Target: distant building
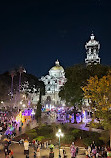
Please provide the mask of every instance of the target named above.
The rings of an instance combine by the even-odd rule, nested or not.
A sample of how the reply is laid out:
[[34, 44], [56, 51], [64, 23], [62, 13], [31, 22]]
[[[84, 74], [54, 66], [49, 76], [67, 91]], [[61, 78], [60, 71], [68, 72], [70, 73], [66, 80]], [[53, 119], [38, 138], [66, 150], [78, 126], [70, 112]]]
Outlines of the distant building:
[[100, 64], [100, 60], [99, 55], [100, 46], [99, 42], [94, 39], [95, 38], [94, 34], [91, 34], [90, 39], [86, 44], [85, 46], [87, 57], [85, 60], [86, 65], [90, 65], [95, 64], [93, 65]]
[[44, 82], [45, 86], [45, 94], [46, 95], [42, 96], [42, 103], [44, 104], [45, 108], [50, 110], [54, 105], [59, 105], [61, 104], [61, 100], [59, 96], [59, 92], [61, 87], [65, 84], [66, 81], [65, 74], [64, 70], [62, 66], [60, 66], [58, 59], [55, 63], [55, 66], [53, 67], [49, 70], [49, 74], [45, 76], [41, 77], [41, 80]]

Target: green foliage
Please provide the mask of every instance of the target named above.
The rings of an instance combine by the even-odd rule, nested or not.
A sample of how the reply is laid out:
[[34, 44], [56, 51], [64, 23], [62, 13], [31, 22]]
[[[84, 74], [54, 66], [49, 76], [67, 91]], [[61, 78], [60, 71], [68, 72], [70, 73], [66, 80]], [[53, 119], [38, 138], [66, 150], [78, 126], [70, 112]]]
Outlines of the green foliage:
[[31, 139], [36, 139], [40, 141], [49, 140], [51, 139], [53, 142], [54, 143], [58, 143], [58, 139], [55, 135], [59, 128], [61, 129], [64, 134], [64, 137], [61, 138], [61, 145], [62, 143], [65, 144], [71, 144], [72, 142], [80, 139], [80, 136], [84, 144], [88, 146], [89, 145], [90, 145], [94, 140], [96, 145], [104, 145], [104, 143], [106, 144], [108, 140], [109, 135], [106, 131], [106, 133], [102, 133], [102, 134], [89, 131], [84, 131], [77, 129], [72, 128], [67, 126], [68, 125], [57, 125], [55, 124], [51, 125], [44, 125], [46, 124], [42, 125], [35, 129], [30, 130], [26, 132], [27, 136]]
[[33, 139], [37, 137], [37, 131], [34, 129], [26, 131], [26, 133], [30, 139]]
[[[11, 77], [10, 72], [6, 72], [2, 74], [0, 74], [0, 102], [1, 100], [6, 101], [10, 100], [10, 95], [7, 95], [10, 93], [11, 89]], [[29, 89], [31, 89], [31, 93], [34, 85], [35, 85], [35, 87], [37, 90], [38, 92], [40, 88], [43, 95], [45, 92], [45, 87], [43, 82], [38, 80], [39, 79], [35, 76], [31, 74], [23, 73], [22, 72], [21, 84], [24, 84], [25, 81], [28, 81], [29, 85]], [[13, 93], [15, 94], [18, 90], [19, 78], [19, 74], [18, 69], [15, 69], [16, 73], [13, 80]], [[27, 95], [27, 92], [26, 93]]]
[[71, 144], [74, 140], [75, 142], [75, 137], [73, 135], [67, 134], [61, 139], [61, 142], [67, 144]]
[[102, 135], [98, 138], [101, 140], [105, 143], [105, 146], [109, 141], [109, 136], [110, 138], [109, 134], [109, 131], [104, 131], [100, 134]]
[[99, 79], [100, 78], [105, 75], [106, 75], [110, 68], [111, 67], [100, 65], [95, 65], [87, 66], [87, 67], [83, 65], [75, 65], [71, 67], [69, 67], [65, 70], [66, 74], [67, 81], [64, 86], [59, 93], [59, 95], [63, 100], [65, 99], [67, 103], [67, 106], [71, 106], [75, 104], [79, 104], [79, 108], [81, 108], [81, 104], [83, 96], [83, 92], [81, 88], [82, 86], [86, 85], [87, 81], [90, 77], [90, 76], [94, 76], [97, 75]]
[[50, 137], [52, 133], [53, 135], [53, 131], [52, 126], [48, 125], [43, 125], [38, 128], [40, 129], [37, 129], [37, 131], [38, 135], [43, 136], [48, 136], [50, 133]]
[[45, 139], [45, 137], [43, 136], [37, 136], [39, 137], [35, 138], [35, 140], [41, 141]]
[[41, 110], [42, 106], [40, 102], [40, 100], [37, 104], [37, 107], [35, 117], [37, 121], [41, 118]]
[[92, 122], [91, 125], [92, 128], [103, 129], [105, 128], [99, 123]]
[[100, 146], [104, 144], [102, 140], [99, 139], [100, 135], [99, 133], [91, 132], [85, 132], [87, 131], [83, 132], [82, 139], [83, 139], [83, 143], [87, 146], [91, 145], [93, 141], [95, 142], [96, 146]]
[[72, 135], [76, 138], [74, 139], [80, 138], [81, 134], [80, 130], [78, 129], [74, 129], [71, 131]]

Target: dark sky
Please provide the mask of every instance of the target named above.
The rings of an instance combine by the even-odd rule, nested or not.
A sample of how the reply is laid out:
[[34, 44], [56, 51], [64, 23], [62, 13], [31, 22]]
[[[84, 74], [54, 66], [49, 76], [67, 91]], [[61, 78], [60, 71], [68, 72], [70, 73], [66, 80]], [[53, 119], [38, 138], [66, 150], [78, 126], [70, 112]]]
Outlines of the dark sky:
[[34, 0], [27, 1], [22, 0], [16, 1], [12, 4], [10, 0], [5, 1], [5, 0], [0, 3], [0, 74], [15, 67], [22, 65], [25, 67], [28, 73], [31, 73], [39, 77], [39, 76], [47, 74], [49, 69], [53, 66], [56, 59], [59, 59], [60, 63], [64, 67], [70, 66], [79, 63], [83, 63], [86, 56], [85, 51], [84, 45], [89, 39], [90, 35], [93, 31], [95, 35], [97, 40], [99, 40], [101, 45], [100, 54], [102, 64], [111, 65], [111, 0]]

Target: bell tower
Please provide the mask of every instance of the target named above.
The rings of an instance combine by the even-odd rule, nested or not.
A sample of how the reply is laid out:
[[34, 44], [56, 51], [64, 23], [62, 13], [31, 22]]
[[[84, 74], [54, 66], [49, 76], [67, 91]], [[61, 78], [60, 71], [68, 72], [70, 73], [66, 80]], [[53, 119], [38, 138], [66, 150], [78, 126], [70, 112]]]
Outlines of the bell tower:
[[95, 40], [95, 38], [94, 34], [91, 34], [90, 39], [86, 44], [85, 46], [87, 57], [85, 60], [85, 62], [87, 66], [90, 65], [94, 64], [95, 65], [100, 64], [100, 60], [99, 55], [100, 46], [99, 42]]

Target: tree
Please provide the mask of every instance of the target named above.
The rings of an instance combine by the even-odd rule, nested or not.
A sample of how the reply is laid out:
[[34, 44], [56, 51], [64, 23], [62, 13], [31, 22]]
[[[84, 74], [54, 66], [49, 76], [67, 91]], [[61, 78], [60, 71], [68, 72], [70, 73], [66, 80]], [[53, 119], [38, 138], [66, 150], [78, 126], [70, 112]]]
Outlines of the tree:
[[[97, 75], [99, 79], [100, 78], [105, 75], [106, 75], [110, 68], [111, 67], [100, 65], [93, 65], [85, 67], [87, 66], [83, 65], [82, 65], [78, 64], [80, 65], [75, 65], [71, 67], [66, 68], [65, 72], [66, 74], [67, 81], [64, 86], [65, 87], [62, 87], [60, 92], [59, 93], [59, 97], [60, 95], [61, 99], [66, 100], [67, 104], [67, 105], [72, 106], [73, 104], [73, 106], [81, 105], [83, 97], [83, 92], [81, 88], [81, 86], [85, 86], [87, 82], [87, 78], [88, 79], [91, 77], [89, 76], [93, 76]], [[80, 107], [82, 106], [78, 106]]]
[[11, 100], [13, 97], [13, 81], [14, 77], [16, 74], [15, 70], [12, 70], [10, 73], [12, 81], [11, 82]]
[[41, 122], [41, 111], [42, 107], [41, 100], [43, 94], [44, 96], [45, 92], [45, 87], [43, 82], [41, 80], [40, 82], [39, 95], [39, 100], [37, 104], [37, 107], [35, 116], [37, 120], [37, 122]]
[[24, 67], [20, 66], [18, 70], [19, 74], [19, 91], [20, 93], [21, 85], [21, 79], [22, 73], [26, 73], [26, 69], [25, 71]]
[[101, 120], [101, 122], [105, 129], [108, 129], [110, 133], [110, 148], [111, 146], [111, 74], [109, 71], [109, 74], [99, 79], [97, 76], [93, 77], [89, 77], [91, 78], [87, 80], [87, 85], [83, 87], [82, 88], [82, 89], [84, 93], [84, 97], [88, 99], [90, 99], [91, 107], [93, 111], [96, 111], [96, 116], [100, 118]]

